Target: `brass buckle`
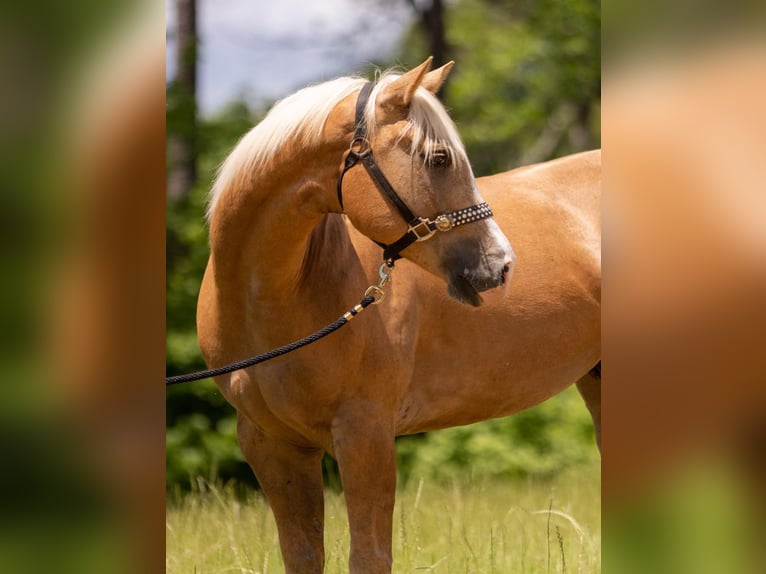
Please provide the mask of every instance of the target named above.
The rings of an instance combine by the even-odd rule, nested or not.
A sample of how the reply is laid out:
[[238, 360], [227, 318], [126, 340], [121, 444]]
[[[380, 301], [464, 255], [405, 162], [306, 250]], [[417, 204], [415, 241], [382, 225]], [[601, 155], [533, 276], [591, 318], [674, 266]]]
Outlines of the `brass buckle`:
[[393, 265], [385, 262], [379, 267], [379, 274], [380, 280], [378, 284], [370, 286], [368, 288], [365, 292], [365, 296], [372, 296], [375, 300], [372, 304], [379, 304], [384, 299], [386, 294], [384, 288], [391, 279], [391, 275], [393, 270]]
[[427, 219], [420, 218], [420, 221], [414, 226], [409, 226], [408, 231], [413, 233], [416, 237], [416, 241], [423, 241], [429, 239], [436, 231], [436, 229], [431, 228], [430, 224], [432, 224], [431, 220]]

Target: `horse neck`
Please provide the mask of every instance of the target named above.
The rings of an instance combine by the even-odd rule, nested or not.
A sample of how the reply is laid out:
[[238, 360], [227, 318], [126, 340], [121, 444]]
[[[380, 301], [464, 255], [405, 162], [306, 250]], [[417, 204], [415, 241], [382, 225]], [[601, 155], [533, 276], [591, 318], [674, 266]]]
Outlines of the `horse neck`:
[[301, 155], [291, 150], [283, 155], [291, 160], [270, 166], [267, 173], [258, 174], [244, 185], [226, 190], [219, 200], [211, 224], [211, 258], [218, 288], [227, 290], [229, 296], [250, 295], [262, 306], [270, 302], [275, 305], [286, 305], [296, 292], [323, 280], [330, 280], [325, 271], [332, 266], [322, 263], [349, 257], [351, 248], [344, 225], [339, 216], [327, 214], [337, 208], [334, 202], [334, 188], [341, 150], [330, 149]]

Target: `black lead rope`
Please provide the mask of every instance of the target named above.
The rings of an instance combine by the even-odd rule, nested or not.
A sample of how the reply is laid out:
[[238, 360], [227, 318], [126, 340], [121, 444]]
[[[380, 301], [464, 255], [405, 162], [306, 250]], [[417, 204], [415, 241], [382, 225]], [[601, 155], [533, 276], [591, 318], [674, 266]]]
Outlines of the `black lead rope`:
[[221, 367], [197, 372], [168, 377], [166, 379], [166, 386], [189, 382], [217, 376], [253, 366], [280, 356], [317, 341], [339, 329], [345, 325], [358, 314], [370, 305], [382, 299], [382, 294], [377, 297], [367, 294], [356, 306], [332, 323], [312, 334], [299, 340], [259, 355]]
[[220, 367], [192, 373], [166, 377], [166, 386], [178, 384], [226, 374], [237, 370], [244, 369], [286, 354], [315, 342], [338, 330], [371, 305], [379, 303], [384, 299], [386, 294], [384, 289], [390, 280], [394, 265], [394, 261], [384, 261], [379, 270], [380, 281], [375, 285], [369, 286], [360, 302], [332, 323], [312, 334], [299, 340], [256, 356]]

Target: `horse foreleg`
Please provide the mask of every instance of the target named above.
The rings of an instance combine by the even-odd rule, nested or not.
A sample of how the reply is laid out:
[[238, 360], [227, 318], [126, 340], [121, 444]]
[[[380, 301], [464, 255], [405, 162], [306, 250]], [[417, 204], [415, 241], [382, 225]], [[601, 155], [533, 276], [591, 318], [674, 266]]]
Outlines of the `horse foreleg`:
[[396, 480], [396, 469], [393, 428], [374, 413], [359, 411], [350, 416], [334, 421], [332, 430], [335, 455], [338, 462], [347, 508], [351, 541], [349, 565], [350, 574], [390, 574], [392, 563], [392, 527]]
[[591, 415], [593, 421], [596, 439], [599, 450], [601, 450], [601, 362], [600, 362], [577, 382], [576, 385]]
[[324, 525], [324, 505], [321, 460], [323, 453], [320, 449], [305, 449], [288, 442], [273, 439], [267, 436], [243, 415], [238, 413], [238, 437], [241, 450], [256, 476], [269, 502], [276, 521], [286, 574], [321, 574], [324, 566], [323, 531]]

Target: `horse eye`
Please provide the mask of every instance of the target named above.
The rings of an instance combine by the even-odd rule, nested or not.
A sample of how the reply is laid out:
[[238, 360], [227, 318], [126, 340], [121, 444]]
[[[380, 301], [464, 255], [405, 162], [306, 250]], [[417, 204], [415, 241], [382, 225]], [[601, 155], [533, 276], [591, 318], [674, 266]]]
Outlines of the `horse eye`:
[[429, 159], [429, 165], [433, 167], [445, 167], [449, 166], [451, 162], [451, 158], [449, 152], [445, 149], [440, 149], [435, 151], [434, 151]]

